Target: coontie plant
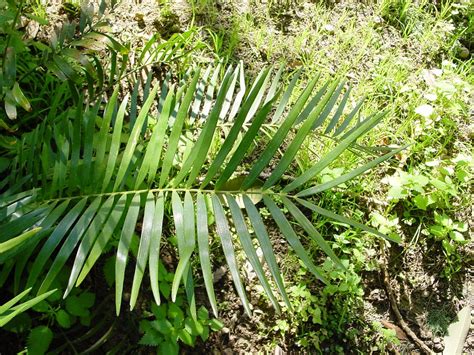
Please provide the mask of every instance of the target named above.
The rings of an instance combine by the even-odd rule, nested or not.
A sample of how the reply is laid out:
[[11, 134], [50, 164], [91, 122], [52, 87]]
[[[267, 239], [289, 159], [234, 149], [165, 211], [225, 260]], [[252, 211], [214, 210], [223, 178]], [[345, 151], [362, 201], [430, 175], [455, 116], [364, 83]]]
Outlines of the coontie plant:
[[[139, 245], [131, 285], [129, 305], [134, 308], [146, 269], [155, 303], [160, 304], [158, 267], [163, 239], [176, 236], [179, 260], [171, 287], [171, 298], [174, 302], [182, 283], [194, 317], [196, 317], [192, 258], [197, 257], [211, 307], [217, 316], [218, 307], [213, 287], [210, 244], [211, 239], [221, 244], [227, 265], [246, 313], [251, 311], [240, 274], [236, 254], [236, 246], [244, 253], [274, 307], [279, 310], [278, 296], [291, 307], [261, 211], [265, 207], [279, 231], [309, 271], [323, 282], [327, 282], [309, 256], [291, 222], [296, 222], [334, 262], [343, 267], [331, 248], [306, 216], [307, 210], [392, 241], [397, 240], [341, 215], [336, 214], [314, 203], [313, 196], [354, 178], [397, 153], [401, 148], [370, 159], [363, 165], [335, 179], [316, 185], [316, 176], [348, 149], [366, 151], [357, 145], [357, 140], [375, 126], [385, 115], [381, 112], [364, 119], [356, 119], [360, 105], [346, 113], [349, 92], [339, 80], [325, 82], [317, 91], [318, 77], [312, 79], [291, 105], [290, 100], [301, 72], [294, 74], [287, 86], [281, 84], [282, 68], [273, 75], [271, 69], [263, 69], [249, 87], [246, 82], [242, 64], [227, 70], [222, 80], [218, 80], [220, 68], [209, 68], [203, 73], [198, 69], [191, 71], [180, 81], [166, 80], [145, 93], [143, 105], [138, 109], [136, 100], [119, 99], [119, 86], [105, 103], [102, 98], [87, 104], [80, 99], [78, 104], [48, 118], [30, 132], [22, 135], [2, 155], [10, 162], [4, 167], [0, 201], [0, 244], [36, 230], [33, 235], [23, 239], [3, 261], [2, 274], [12, 273], [15, 291], [32, 288], [38, 296], [48, 292], [58, 274], [64, 271], [66, 264], [71, 266], [65, 297], [84, 281], [102, 254], [117, 240], [115, 267], [116, 314], [120, 313], [132, 241], [139, 235]], [[307, 169], [298, 174], [294, 162], [303, 144], [315, 136], [326, 136], [330, 148]], [[257, 255], [256, 244], [261, 248], [268, 273]], [[29, 262], [31, 267], [27, 278], [22, 278]]]

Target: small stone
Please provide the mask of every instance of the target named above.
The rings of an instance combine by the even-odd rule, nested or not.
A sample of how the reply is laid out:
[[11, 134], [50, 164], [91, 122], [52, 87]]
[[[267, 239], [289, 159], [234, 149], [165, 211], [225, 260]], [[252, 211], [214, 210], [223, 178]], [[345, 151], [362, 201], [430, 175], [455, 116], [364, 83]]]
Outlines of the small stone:
[[325, 31], [326, 31], [331, 34], [332, 34], [336, 31], [335, 30], [334, 26], [330, 24], [326, 24], [324, 27]]
[[436, 337], [433, 339], [433, 343], [437, 344], [440, 343], [441, 343], [441, 338], [440, 337]]
[[433, 347], [434, 352], [439, 353], [441, 353], [444, 349], [444, 345], [440, 343], [435, 343]]

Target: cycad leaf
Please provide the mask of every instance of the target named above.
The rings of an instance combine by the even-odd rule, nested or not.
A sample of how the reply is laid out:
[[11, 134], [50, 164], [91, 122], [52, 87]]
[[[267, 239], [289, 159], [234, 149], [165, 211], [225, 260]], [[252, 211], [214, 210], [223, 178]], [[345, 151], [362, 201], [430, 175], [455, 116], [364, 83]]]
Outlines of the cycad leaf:
[[75, 284], [86, 259], [94, 243], [109, 215], [114, 203], [114, 196], [110, 196], [100, 208], [90, 225], [78, 248], [69, 279], [65, 294], [65, 298], [70, 292]]
[[187, 183], [188, 188], [190, 186], [200, 171], [205, 160], [213, 138], [215, 133], [216, 127], [221, 109], [224, 102], [231, 77], [230, 71], [228, 71], [226, 76], [224, 79], [214, 106], [209, 116], [206, 121], [202, 130], [190, 154], [181, 168], [178, 174], [173, 180], [173, 186], [177, 186], [185, 177], [191, 168]]
[[119, 108], [115, 121], [112, 137], [110, 149], [109, 151], [107, 164], [105, 172], [105, 176], [102, 183], [102, 191], [105, 191], [108, 186], [113, 175], [120, 146], [120, 142], [122, 131], [123, 121], [128, 100], [128, 93], [123, 100]]
[[339, 121], [342, 115], [351, 91], [351, 87], [349, 86], [344, 95], [335, 113], [327, 127], [324, 133], [327, 134], [331, 132]]
[[281, 99], [277, 108], [274, 114], [271, 122], [274, 123], [278, 123], [280, 120], [287, 104], [295, 87], [301, 73], [301, 69], [299, 69], [293, 76]]
[[283, 281], [272, 247], [270, 239], [259, 212], [251, 200], [248, 196], [244, 196], [243, 199], [248, 216], [254, 229], [269, 269], [274, 279], [279, 291], [282, 296], [285, 303], [290, 310], [292, 307], [285, 289]]
[[[43, 294], [37, 296], [30, 300], [23, 303], [12, 308], [11, 307], [12, 312], [5, 315], [1, 314], [1, 311], [0, 314], [0, 327], [2, 327], [19, 314], [26, 311], [27, 310], [48, 297], [53, 293], [56, 292], [56, 289], [50, 291]], [[26, 290], [29, 292], [30, 289]]]
[[149, 181], [152, 181], [152, 179], [156, 173], [161, 156], [161, 153], [168, 124], [168, 121], [174, 97], [174, 86], [172, 86], [164, 103], [163, 112], [158, 116], [158, 121], [153, 130], [152, 135], [148, 144], [147, 149], [135, 181], [135, 189], [138, 189], [144, 180], [146, 175], [149, 174]]
[[[245, 157], [247, 151], [252, 143], [256, 137], [261, 126], [265, 120], [273, 105], [273, 101], [270, 101], [262, 107], [245, 134], [242, 140], [232, 156], [223, 172], [217, 181], [215, 185], [215, 189], [220, 190], [229, 179], [235, 171], [239, 164]], [[247, 188], [242, 187], [243, 189], [247, 189], [252, 186], [245, 187]]]
[[117, 251], [115, 269], [115, 280], [116, 314], [119, 315], [121, 306], [125, 269], [128, 257], [129, 250], [132, 238], [134, 232], [140, 209], [140, 194], [136, 194], [128, 207], [128, 211], [123, 226]]
[[345, 129], [350, 123], [359, 111], [364, 101], [363, 99], [359, 101], [359, 102], [354, 108], [346, 117], [344, 121], [342, 123], [336, 130], [334, 134], [334, 136], [337, 136], [345, 130]]
[[245, 291], [245, 290], [240, 278], [236, 259], [232, 242], [232, 237], [229, 228], [225, 213], [218, 196], [214, 194], [212, 197], [212, 201], [216, 226], [216, 231], [220, 238], [225, 257], [235, 285], [238, 294], [243, 304], [245, 312], [251, 317], [251, 311]]
[[38, 227], [23, 233], [18, 236], [0, 244], [0, 262], [4, 262], [6, 259], [6, 255], [8, 252], [8, 259], [14, 256], [18, 253], [12, 253], [12, 249], [17, 249], [18, 252], [20, 246], [25, 243], [35, 236], [42, 228]]
[[[254, 85], [248, 96], [247, 96], [237, 117], [233, 123], [232, 127], [223, 144], [217, 155], [213, 160], [209, 168], [204, 181], [201, 186], [202, 189], [210, 182], [221, 167], [233, 147], [238, 136], [241, 131], [242, 126], [246, 120], [248, 111], [253, 104], [258, 94], [262, 88], [266, 75], [262, 75], [259, 80]], [[230, 167], [222, 174], [227, 177], [222, 178], [223, 181], [227, 180], [231, 175], [235, 168]], [[265, 116], [260, 120], [264, 120]]]
[[195, 236], [194, 213], [194, 208], [192, 198], [188, 191], [185, 196], [185, 202], [184, 209], [177, 191], [173, 191], [172, 196], [173, 219], [175, 224], [177, 241], [178, 241], [178, 250], [180, 259], [177, 267], [172, 285], [171, 299], [175, 303], [179, 285], [183, 276], [189, 267], [190, 259], [195, 247]]

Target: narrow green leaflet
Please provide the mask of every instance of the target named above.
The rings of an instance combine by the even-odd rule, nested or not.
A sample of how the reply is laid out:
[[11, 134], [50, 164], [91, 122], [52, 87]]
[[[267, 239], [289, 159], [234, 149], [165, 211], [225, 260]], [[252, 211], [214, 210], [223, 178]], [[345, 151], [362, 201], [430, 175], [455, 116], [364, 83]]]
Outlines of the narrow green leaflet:
[[38, 294], [46, 292], [67, 261], [79, 241], [83, 236], [93, 218], [97, 212], [101, 203], [101, 197], [97, 197], [83, 213], [72, 229], [55, 258], [52, 265], [51, 265], [47, 274], [39, 289]]
[[103, 225], [102, 229], [95, 242], [91, 250], [77, 279], [76, 287], [80, 285], [88, 274], [102, 253], [111, 237], [112, 237], [114, 231], [121, 220], [124, 213], [126, 209], [127, 203], [127, 195], [123, 194], [114, 206], [110, 214], [107, 219], [107, 222]]
[[244, 196], [243, 199], [248, 216], [253, 227], [269, 269], [274, 279], [278, 289], [286, 304], [289, 309], [292, 309], [290, 301], [286, 292], [282, 277], [275, 257], [270, 239], [259, 212], [251, 200], [248, 196]]
[[178, 243], [178, 250], [180, 259], [176, 270], [172, 286], [171, 300], [175, 302], [180, 282], [190, 264], [190, 258], [194, 250], [195, 246], [194, 206], [190, 193], [186, 191], [184, 209], [181, 200], [177, 192], [173, 191], [172, 196], [172, 202], [173, 214], [176, 231], [176, 235]]
[[86, 259], [96, 239], [100, 233], [104, 224], [109, 216], [111, 210], [113, 206], [115, 197], [111, 195], [100, 208], [90, 225], [82, 240], [80, 245], [79, 245], [70, 275], [67, 288], [65, 292], [65, 298], [70, 292], [75, 284]]
[[116, 162], [120, 147], [120, 142], [122, 131], [123, 121], [128, 100], [128, 93], [123, 100], [119, 108], [115, 121], [112, 137], [111, 145], [109, 150], [107, 164], [104, 178], [102, 184], [102, 192], [104, 192], [108, 186], [110, 182], [115, 170]]
[[281, 231], [297, 255], [303, 262], [310, 272], [314, 274], [321, 281], [326, 284], [328, 283], [324, 276], [320, 273], [307, 253], [293, 229], [281, 210], [270, 197], [264, 195], [263, 199], [265, 204], [268, 208], [273, 218], [279, 227]]
[[310, 95], [316, 83], [318, 78], [314, 78], [308, 85], [292, 108], [287, 117], [280, 126], [275, 134], [250, 171], [242, 185], [242, 189], [245, 190], [251, 187], [254, 183], [263, 169], [265, 168], [274, 156], [276, 151], [279, 149], [282, 143], [287, 136], [288, 133]]
[[[259, 80], [254, 85], [248, 96], [246, 98], [238, 115], [233, 123], [232, 127], [223, 144], [217, 155], [213, 160], [206, 175], [205, 179], [201, 185], [202, 189], [210, 182], [221, 167], [230, 152], [234, 146], [237, 138], [246, 119], [248, 111], [253, 104], [258, 94], [262, 89], [266, 75], [262, 75]], [[225, 175], [229, 175], [228, 171]], [[232, 168], [228, 169], [232, 171]], [[264, 118], [263, 116], [262, 123]]]
[[387, 160], [393, 156], [406, 148], [406, 146], [392, 150], [391, 152], [372, 160], [366, 164], [350, 171], [350, 172], [345, 174], [325, 183], [309, 188], [300, 192], [295, 196], [299, 197], [303, 197], [319, 193], [327, 190], [333, 187], [337, 186], [358, 176], [362, 174], [383, 162]]
[[160, 303], [159, 278], [159, 272], [160, 248], [160, 244], [162, 233], [162, 227], [164, 214], [165, 198], [164, 194], [161, 191], [158, 195], [156, 202], [155, 211], [153, 219], [153, 229], [151, 233], [151, 236], [149, 252], [149, 270], [150, 282], [155, 302], [159, 305]]
[[117, 85], [106, 107], [104, 116], [103, 117], [100, 130], [97, 136], [97, 144], [95, 166], [95, 177], [98, 182], [102, 180], [103, 173], [105, 169], [105, 163], [104, 165], [107, 143], [107, 138], [111, 123], [114, 112], [116, 107], [119, 88]]
[[131, 293], [130, 302], [130, 309], [133, 310], [138, 296], [138, 294], [145, 270], [147, 265], [149, 253], [150, 243], [152, 237], [155, 209], [155, 199], [152, 192], [148, 192], [146, 199], [144, 215], [142, 225], [142, 230], [138, 252]]
[[180, 105], [173, 127], [169, 136], [168, 145], [167, 150], [162, 163], [162, 170], [160, 176], [159, 187], [163, 187], [166, 181], [168, 181], [168, 177], [172, 167], [174, 157], [175, 157], [180, 137], [182, 134], [182, 128], [184, 121], [186, 117], [193, 97], [196, 89], [196, 87], [200, 73], [200, 70], [198, 69], [195, 74], [187, 90], [184, 98]]
[[320, 100], [318, 104], [311, 112], [308, 118], [304, 120], [304, 122], [298, 130], [295, 137], [279, 162], [268, 179], [267, 179], [262, 187], [262, 190], [267, 189], [277, 182], [288, 168], [289, 165], [293, 162], [296, 155], [307, 136], [313, 128], [315, 121], [320, 117], [321, 113], [336, 89], [337, 83], [336, 81], [327, 91], [324, 97]]
[[0, 244], [0, 258], [2, 257], [4, 253], [6, 253], [11, 250], [11, 249], [16, 248], [30, 239], [36, 235], [41, 229], [40, 227], [37, 227], [22, 234], [5, 242], [1, 243]]
[[271, 287], [265, 275], [260, 261], [252, 243], [252, 239], [250, 235], [240, 208], [234, 198], [230, 195], [226, 193], [225, 197], [229, 205], [233, 221], [242, 246], [252, 267], [255, 272], [271, 302], [278, 313], [280, 312], [280, 307], [271, 289]]
[[218, 196], [214, 194], [212, 197], [212, 201], [216, 226], [217, 234], [219, 235], [226, 260], [230, 271], [238, 294], [243, 304], [245, 312], [249, 316], [251, 316], [251, 311], [244, 287], [240, 278], [239, 272], [232, 242], [232, 237], [229, 228], [225, 213]]
[[218, 317], [217, 304], [213, 284], [213, 276], [210, 259], [209, 248], [209, 239], [208, 222], [207, 209], [205, 197], [201, 192], [197, 192], [197, 217], [196, 221], [197, 227], [197, 238], [198, 242], [200, 263], [204, 281], [208, 297], [215, 316]]
[[116, 281], [115, 279], [116, 290], [115, 294], [116, 298], [116, 314], [119, 315], [121, 306], [126, 263], [127, 263], [128, 256], [130, 245], [140, 210], [140, 194], [135, 194], [128, 208], [128, 211], [123, 226], [117, 251], [115, 269], [115, 273]]
[[234, 74], [231, 76], [230, 72], [228, 72], [221, 85], [216, 101], [210, 114], [206, 121], [202, 130], [189, 156], [181, 168], [178, 174], [173, 181], [174, 186], [180, 183], [188, 173], [189, 169], [191, 169], [187, 182], [187, 187], [190, 187], [199, 173], [205, 160], [215, 133], [218, 120], [227, 92], [227, 90]]
[[277, 123], [279, 122], [281, 118], [285, 108], [289, 100], [299, 78], [302, 69], [299, 69], [293, 76], [281, 99], [277, 108], [272, 118], [271, 122], [273, 123]]
[[347, 103], [351, 91], [351, 87], [349, 86], [344, 95], [335, 113], [330, 122], [326, 128], [324, 134], [327, 134], [331, 132], [339, 121], [343, 113]]
[[355, 141], [369, 129], [375, 124], [376, 124], [384, 117], [385, 113], [383, 113], [375, 116], [370, 119], [368, 119], [362, 124], [353, 132], [349, 136], [344, 139], [332, 150], [320, 159], [318, 162], [289, 184], [282, 190], [285, 192], [289, 192], [299, 187], [308, 181], [320, 172], [332, 162], [341, 154]]
[[[228, 181], [240, 163], [245, 157], [245, 155], [258, 133], [261, 127], [272, 107], [274, 101], [270, 101], [262, 107], [245, 134], [240, 143], [238, 147], [235, 151], [215, 185], [215, 189], [218, 190], [222, 188], [224, 184]], [[246, 187], [248, 188], [252, 186]]]
[[46, 241], [36, 258], [32, 266], [27, 282], [27, 287], [33, 286], [39, 277], [46, 263], [56, 248], [65, 236], [78, 217], [80, 216], [87, 202], [87, 198], [83, 198], [70, 210], [60, 222]]
[[[0, 313], [0, 327], [2, 327], [19, 314], [25, 311], [34, 306], [51, 295], [52, 293], [56, 292], [56, 289], [50, 291], [37, 296], [34, 298], [30, 300], [12, 308], [11, 307], [12, 312], [5, 315], [3, 315], [1, 311]], [[29, 289], [25, 291], [28, 291], [32, 289]]]
[[153, 89], [143, 106], [139, 114], [131, 132], [130, 137], [128, 141], [117, 173], [113, 190], [116, 191], [120, 187], [125, 176], [127, 170], [132, 160], [133, 155], [138, 142], [139, 137], [141, 133], [143, 125], [151, 106], [154, 102], [156, 94], [159, 87], [157, 84]]
[[372, 228], [348, 218], [334, 213], [307, 201], [298, 198], [297, 201], [302, 205], [321, 215], [339, 222], [345, 224], [355, 227], [388, 240], [400, 244], [402, 239], [388, 236]]
[[298, 223], [308, 234], [325, 253], [332, 259], [334, 263], [345, 269], [345, 268], [339, 259], [335, 254], [332, 249], [329, 245], [323, 238], [313, 225], [303, 213], [299, 210], [297, 206], [292, 203], [288, 198], [282, 196], [282, 201], [288, 210]]

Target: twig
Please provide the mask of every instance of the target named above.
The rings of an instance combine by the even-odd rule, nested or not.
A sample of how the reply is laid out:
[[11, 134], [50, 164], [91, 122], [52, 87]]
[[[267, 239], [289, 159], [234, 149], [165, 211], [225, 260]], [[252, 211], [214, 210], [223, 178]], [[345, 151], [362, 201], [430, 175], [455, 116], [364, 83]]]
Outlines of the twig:
[[384, 283], [389, 300], [391, 308], [399, 324], [402, 329], [415, 343], [424, 353], [429, 354], [434, 354], [434, 352], [420, 339], [417, 336], [410, 328], [403, 318], [398, 308], [396, 299], [393, 291], [390, 285], [390, 281], [389, 276], [386, 265], [386, 256], [384, 247], [382, 244], [382, 256], [381, 269]]

